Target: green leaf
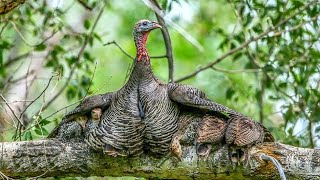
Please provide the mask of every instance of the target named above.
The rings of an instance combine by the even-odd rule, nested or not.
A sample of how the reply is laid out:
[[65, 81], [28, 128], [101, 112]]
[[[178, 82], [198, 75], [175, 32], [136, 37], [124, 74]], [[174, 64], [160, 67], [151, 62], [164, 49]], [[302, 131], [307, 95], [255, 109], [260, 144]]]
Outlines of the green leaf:
[[44, 126], [51, 123], [52, 122], [46, 119], [42, 119], [39, 123], [42, 125], [40, 126]]
[[27, 131], [24, 135], [24, 140], [27, 140], [25, 141], [29, 140], [33, 140], [33, 139], [32, 135], [30, 131]]
[[100, 36], [96, 33], [93, 34], [94, 36], [99, 42], [103, 42]]
[[41, 135], [48, 135], [49, 134], [47, 130], [45, 128], [41, 127], [40, 128], [36, 128], [35, 131], [36, 134]]
[[85, 29], [89, 30], [88, 29], [90, 28], [91, 24], [89, 20], [87, 18], [84, 22], [84, 25]]
[[41, 51], [45, 50], [47, 46], [43, 43], [41, 44], [40, 44], [35, 47], [35, 51]]
[[227, 89], [226, 93], [226, 97], [227, 99], [231, 99], [232, 97], [235, 93], [234, 89], [230, 87], [230, 88]]

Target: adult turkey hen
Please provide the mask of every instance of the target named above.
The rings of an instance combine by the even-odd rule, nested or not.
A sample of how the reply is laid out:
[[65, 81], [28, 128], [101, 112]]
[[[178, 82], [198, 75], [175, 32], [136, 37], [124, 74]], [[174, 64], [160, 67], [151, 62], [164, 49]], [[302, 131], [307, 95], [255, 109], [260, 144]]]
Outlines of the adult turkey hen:
[[[253, 122], [251, 119], [239, 113], [220, 104], [214, 102], [206, 98], [205, 93], [191, 86], [173, 83], [167, 84], [163, 83], [155, 77], [152, 70], [147, 50], [145, 46], [149, 31], [139, 31], [140, 27], [149, 24], [153, 24], [154, 22], [143, 20], [138, 22], [134, 30], [134, 37], [137, 49], [137, 56], [134, 69], [139, 69], [138, 97], [138, 101], [143, 113], [142, 119], [145, 122], [146, 128], [144, 135], [145, 147], [154, 153], [163, 154], [167, 152], [170, 146], [171, 141], [178, 128], [185, 118], [184, 116], [185, 112], [184, 107], [193, 107], [193, 111], [197, 111], [196, 109], [213, 113], [217, 113], [221, 116], [225, 116], [227, 120], [228, 128], [226, 124], [221, 130], [219, 138], [223, 138], [225, 133], [229, 138], [229, 133], [236, 131], [234, 126], [229, 126], [239, 119], [242, 119], [240, 123], [247, 122]], [[257, 133], [264, 137], [264, 132], [265, 128], [260, 129], [258, 126], [252, 126], [252, 128], [247, 128], [248, 137], [240, 134], [236, 135], [235, 139], [244, 139], [242, 146], [262, 142], [257, 136], [251, 137], [251, 135], [256, 135]]]
[[[134, 39], [137, 50], [137, 54], [134, 62], [134, 66], [130, 76], [126, 84], [118, 91], [115, 94], [108, 109], [104, 112], [100, 123], [96, 129], [89, 133], [88, 137], [86, 137], [86, 142], [92, 147], [96, 149], [101, 149], [109, 155], [116, 156], [138, 155], [143, 152], [145, 131], [149, 132], [149, 124], [146, 123], [149, 118], [149, 114], [144, 111], [140, 99], [142, 98], [139, 92], [140, 81], [149, 75], [144, 66], [145, 59], [149, 57], [146, 50], [146, 43], [149, 33], [154, 29], [162, 27], [154, 22], [142, 20], [137, 23], [133, 31]], [[171, 141], [169, 137], [167, 141]]]

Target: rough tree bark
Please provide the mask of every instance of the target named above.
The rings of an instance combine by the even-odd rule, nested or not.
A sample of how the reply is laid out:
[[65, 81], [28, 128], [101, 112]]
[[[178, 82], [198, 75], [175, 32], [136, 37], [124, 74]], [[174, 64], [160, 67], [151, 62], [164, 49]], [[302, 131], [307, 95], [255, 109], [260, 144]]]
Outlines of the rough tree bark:
[[279, 173], [270, 161], [266, 162], [260, 158], [265, 154], [275, 157], [281, 164], [288, 179], [320, 179], [320, 149], [309, 149], [293, 147], [288, 145], [277, 143], [266, 143], [255, 146], [249, 151], [250, 157], [247, 167], [239, 167], [234, 171], [228, 160], [226, 147], [221, 147], [209, 156], [207, 160], [197, 158], [195, 147], [183, 147], [184, 151], [183, 159], [181, 162], [170, 156], [160, 158], [144, 155], [137, 157], [111, 157], [98, 152], [94, 152], [88, 148], [88, 146], [82, 143], [64, 143], [54, 140], [38, 140], [40, 141], [6, 142], [0, 144], [1, 155], [0, 160], [0, 169], [1, 173], [9, 177], [17, 178], [26, 177], [50, 177], [55, 176], [59, 177], [74, 176], [131, 176], [151, 178], [198, 179], [267, 179], [274, 178], [279, 179]]

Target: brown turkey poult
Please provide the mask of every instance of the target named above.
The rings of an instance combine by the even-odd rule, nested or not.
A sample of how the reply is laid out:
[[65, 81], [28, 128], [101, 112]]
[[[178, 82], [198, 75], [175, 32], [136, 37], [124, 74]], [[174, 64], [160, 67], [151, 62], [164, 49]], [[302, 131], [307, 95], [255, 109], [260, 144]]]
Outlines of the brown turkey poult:
[[92, 128], [92, 124], [96, 124], [99, 122], [101, 115], [102, 111], [101, 108], [93, 108], [90, 113], [92, 113], [90, 115], [86, 115], [86, 114], [76, 117], [73, 119], [63, 118], [63, 119], [55, 129], [49, 134], [47, 138], [54, 138], [64, 142], [77, 141], [83, 141], [88, 131]]
[[248, 160], [248, 151], [247, 153], [248, 148], [255, 144], [265, 142], [274, 142], [274, 138], [268, 129], [266, 129], [263, 125], [258, 122], [254, 121], [247, 117], [231, 114], [229, 117], [228, 127], [226, 131], [225, 138], [226, 143], [229, 145], [229, 154], [230, 160], [234, 163], [238, 163], [243, 161]]
[[100, 119], [103, 110], [107, 108], [110, 103], [110, 100], [113, 94], [114, 93], [107, 93], [105, 94], [101, 94], [85, 98], [76, 108], [64, 116], [62, 120], [58, 125], [58, 126], [54, 128], [47, 138], [54, 138], [58, 139], [62, 141], [83, 140], [84, 136], [83, 132], [87, 128], [87, 124], [91, 124], [93, 122], [98, 122]]

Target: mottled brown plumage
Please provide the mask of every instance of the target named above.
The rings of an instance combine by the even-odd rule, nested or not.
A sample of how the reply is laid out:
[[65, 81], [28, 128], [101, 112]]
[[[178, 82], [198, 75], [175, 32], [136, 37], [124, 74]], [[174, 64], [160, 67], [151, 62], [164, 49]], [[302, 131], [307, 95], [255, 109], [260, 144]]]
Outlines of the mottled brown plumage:
[[242, 161], [247, 160], [248, 156], [247, 149], [253, 145], [264, 142], [273, 142], [274, 139], [270, 132], [261, 124], [257, 122], [250, 119], [250, 118], [232, 114], [229, 117], [229, 124], [225, 136], [226, 142], [229, 146], [229, 155], [231, 162], [238, 163]]
[[[63, 134], [67, 134], [67, 132], [66, 128], [72, 128], [74, 132], [79, 131], [80, 131], [80, 132], [75, 134], [75, 136], [78, 136], [78, 134], [81, 134], [81, 131], [84, 128], [87, 121], [87, 120], [92, 118], [94, 120], [100, 120], [101, 115], [103, 110], [107, 108], [113, 95], [113, 93], [107, 93], [105, 94], [100, 94], [88, 97], [83, 100], [76, 108], [65, 115], [62, 120], [51, 132], [48, 136], [48, 138], [63, 138]], [[71, 137], [66, 139], [68, 139], [72, 138], [71, 135], [66, 135]], [[67, 130], [70, 131], [72, 130]]]
[[250, 119], [246, 117], [242, 117], [238, 115], [230, 115], [229, 124], [226, 133], [226, 143], [231, 145], [231, 144], [236, 146], [238, 147], [249, 146], [253, 144], [260, 143], [266, 141], [274, 141], [274, 139], [269, 131], [259, 123]]
[[225, 134], [227, 127], [228, 124], [226, 123], [225, 119], [217, 117], [217, 116], [206, 114], [202, 119], [199, 124], [197, 131], [197, 135], [198, 135], [197, 139], [197, 143], [208, 143], [215, 144], [222, 143], [224, 140]]
[[201, 114], [189, 111], [182, 111], [180, 115], [179, 114], [178, 125], [178, 129], [176, 133], [174, 135], [170, 146], [170, 150], [172, 154], [180, 160], [181, 160], [182, 156], [182, 149], [181, 144], [190, 145], [195, 145], [195, 140], [197, 135], [197, 131], [198, 123], [201, 119], [202, 115]]
[[[110, 103], [110, 107], [103, 113], [101, 121], [97, 128], [86, 137], [86, 142], [95, 149], [101, 149], [106, 153], [113, 156], [119, 156], [138, 155], [142, 153], [145, 147], [150, 149], [150, 151], [161, 153], [162, 145], [165, 140], [166, 133], [163, 130], [163, 133], [154, 127], [162, 128], [160, 117], [158, 115], [153, 113], [154, 105], [158, 101], [162, 101], [161, 97], [150, 99], [148, 95], [148, 91], [153, 90], [154, 94], [164, 90], [158, 89], [156, 90], [152, 89], [152, 74], [148, 72], [149, 64], [149, 57], [146, 48], [146, 42], [149, 34], [152, 30], [160, 27], [157, 23], [146, 20], [141, 20], [135, 25], [133, 33], [135, 45], [136, 45], [137, 51], [133, 69], [127, 82], [120, 90], [116, 92]], [[151, 87], [145, 87], [145, 85], [150, 85]], [[166, 116], [170, 116], [169, 112]]]
[[[169, 95], [171, 99], [182, 104], [184, 106], [195, 107], [188, 112], [202, 111], [203, 116], [199, 122], [199, 126], [197, 131], [198, 135], [197, 141], [198, 145], [198, 155], [208, 156], [211, 150], [212, 145], [226, 143], [230, 146], [230, 150], [235, 149], [240, 150], [244, 148], [248, 148], [255, 144], [268, 141], [274, 141], [273, 137], [267, 129], [257, 122], [244, 115], [217, 103], [213, 102], [205, 97], [204, 93], [197, 89], [187, 85], [169, 84], [171, 91]], [[171, 150], [179, 159], [182, 152], [179, 142], [179, 135], [179, 131], [183, 132], [180, 127], [179, 130], [174, 137], [171, 146]], [[180, 124], [184, 121], [179, 121], [177, 126], [182, 127]], [[232, 153], [231, 152], [230, 158], [231, 160]]]
[[83, 141], [83, 140], [85, 136], [84, 132], [88, 131], [88, 128], [92, 128], [87, 124], [96, 123], [100, 120], [101, 115], [101, 108], [95, 108], [91, 110], [91, 115], [82, 115], [71, 120], [62, 119], [64, 120], [49, 134], [48, 138], [55, 138], [61, 141], [67, 142], [68, 141]]
[[[145, 150], [154, 154], [164, 154], [168, 152], [169, 148], [177, 157], [181, 157], [182, 151], [180, 143], [185, 139], [193, 139], [191, 138], [183, 138], [190, 135], [189, 130], [195, 124], [200, 123], [197, 130], [198, 138], [192, 137], [200, 143], [206, 146], [199, 146], [199, 149], [205, 149], [204, 153], [209, 154], [211, 144], [224, 142], [225, 138], [228, 137], [228, 142], [230, 146], [240, 147], [249, 146], [252, 144], [262, 142], [264, 138], [263, 133], [264, 129], [249, 118], [235, 111], [208, 99], [203, 92], [189, 85], [185, 85], [173, 83], [166, 84], [158, 80], [153, 73], [150, 64], [150, 59], [146, 47], [146, 42], [150, 31], [161, 26], [153, 22], [146, 20], [142, 20], [137, 23], [134, 29], [134, 39], [137, 49], [136, 57], [134, 62], [134, 66], [129, 79], [125, 86], [115, 93], [111, 100], [109, 108], [103, 113], [101, 122], [94, 130], [90, 132], [86, 140], [89, 145], [96, 149], [103, 149], [107, 154], [115, 156], [120, 155], [139, 155]], [[244, 128], [237, 130], [240, 124]]]

